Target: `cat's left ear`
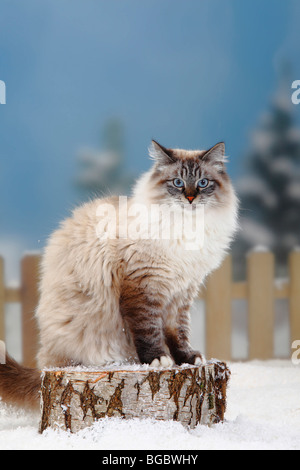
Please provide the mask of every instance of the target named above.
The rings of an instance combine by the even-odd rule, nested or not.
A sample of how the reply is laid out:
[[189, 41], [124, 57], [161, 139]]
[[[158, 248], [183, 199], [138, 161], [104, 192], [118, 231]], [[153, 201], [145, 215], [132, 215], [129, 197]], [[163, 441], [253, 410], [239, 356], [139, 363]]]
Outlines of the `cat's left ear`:
[[225, 164], [227, 160], [226, 156], [225, 155], [225, 144], [224, 142], [220, 142], [207, 151], [202, 157], [202, 160], [211, 162], [212, 164], [221, 165]]
[[165, 166], [170, 164], [175, 163], [176, 159], [172, 150], [166, 148], [154, 140], [153, 139], [149, 148], [149, 156], [159, 164], [163, 166]]

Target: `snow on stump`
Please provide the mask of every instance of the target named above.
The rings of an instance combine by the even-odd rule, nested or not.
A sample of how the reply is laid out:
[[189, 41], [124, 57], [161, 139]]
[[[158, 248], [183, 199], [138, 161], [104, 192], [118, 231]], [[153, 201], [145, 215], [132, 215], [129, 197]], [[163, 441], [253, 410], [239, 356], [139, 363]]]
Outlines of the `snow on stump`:
[[210, 425], [223, 420], [226, 407], [226, 390], [230, 372], [226, 364], [215, 360], [204, 365], [196, 366], [185, 365], [166, 369], [154, 369], [147, 366], [130, 366], [120, 369], [113, 367], [95, 371], [87, 369], [71, 368], [52, 370], [44, 370], [42, 374], [40, 432], [45, 431], [48, 427], [76, 432], [91, 425], [97, 420], [107, 417], [120, 417], [125, 419], [138, 418], [152, 418], [158, 420], [173, 420], [181, 422], [184, 426], [192, 428], [199, 424]]

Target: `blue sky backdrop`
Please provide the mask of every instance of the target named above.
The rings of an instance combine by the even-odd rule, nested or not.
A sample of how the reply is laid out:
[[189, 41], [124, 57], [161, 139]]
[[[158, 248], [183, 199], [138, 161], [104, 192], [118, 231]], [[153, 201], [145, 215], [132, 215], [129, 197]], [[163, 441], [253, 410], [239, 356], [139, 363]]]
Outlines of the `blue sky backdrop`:
[[[283, 60], [290, 60], [294, 80], [300, 79], [300, 1], [293, 0], [39, 0], [0, 0], [0, 79], [5, 81], [7, 88], [7, 104], [0, 107], [0, 252], [15, 243], [16, 249], [42, 249], [49, 234], [79, 200], [73, 183], [78, 167], [76, 156], [80, 148], [87, 146], [101, 148], [101, 130], [108, 118], [117, 117], [124, 123], [126, 168], [138, 174], [148, 168], [147, 148], [152, 137], [169, 147], [207, 148], [224, 139], [230, 159], [229, 171], [234, 181], [243, 173], [243, 157], [249, 143], [249, 133], [255, 126], [260, 115], [266, 108], [278, 82], [280, 66]], [[300, 107], [294, 110], [299, 117]]]

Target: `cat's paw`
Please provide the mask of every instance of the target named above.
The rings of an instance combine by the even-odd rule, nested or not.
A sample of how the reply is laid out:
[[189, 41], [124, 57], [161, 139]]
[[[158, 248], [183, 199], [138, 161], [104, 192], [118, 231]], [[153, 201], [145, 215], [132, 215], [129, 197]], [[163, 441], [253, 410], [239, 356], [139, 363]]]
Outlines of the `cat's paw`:
[[198, 366], [206, 364], [206, 359], [204, 355], [200, 354], [199, 354], [195, 357], [194, 361], [194, 365]]
[[198, 351], [190, 350], [186, 350], [188, 351], [180, 351], [180, 354], [175, 355], [176, 363], [176, 364], [180, 365], [185, 364], [195, 365], [198, 366], [206, 364], [206, 360], [204, 356]]
[[151, 362], [150, 367], [158, 368], [161, 367], [165, 368], [169, 368], [173, 366], [174, 362], [172, 358], [169, 356], [165, 355], [155, 359]]

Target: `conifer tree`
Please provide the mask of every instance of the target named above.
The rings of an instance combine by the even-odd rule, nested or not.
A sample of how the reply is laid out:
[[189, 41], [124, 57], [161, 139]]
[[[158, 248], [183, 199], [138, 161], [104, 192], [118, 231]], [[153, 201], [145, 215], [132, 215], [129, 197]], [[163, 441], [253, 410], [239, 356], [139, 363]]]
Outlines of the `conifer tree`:
[[240, 179], [238, 186], [238, 192], [241, 202], [241, 231], [237, 246], [239, 252], [248, 250], [258, 245], [265, 246], [276, 254], [278, 266], [286, 265], [286, 258], [289, 251], [300, 245], [300, 131], [295, 122], [295, 105], [292, 105], [290, 83], [284, 75], [267, 113], [262, 116], [259, 126], [253, 134], [252, 147], [246, 157], [246, 176]]

